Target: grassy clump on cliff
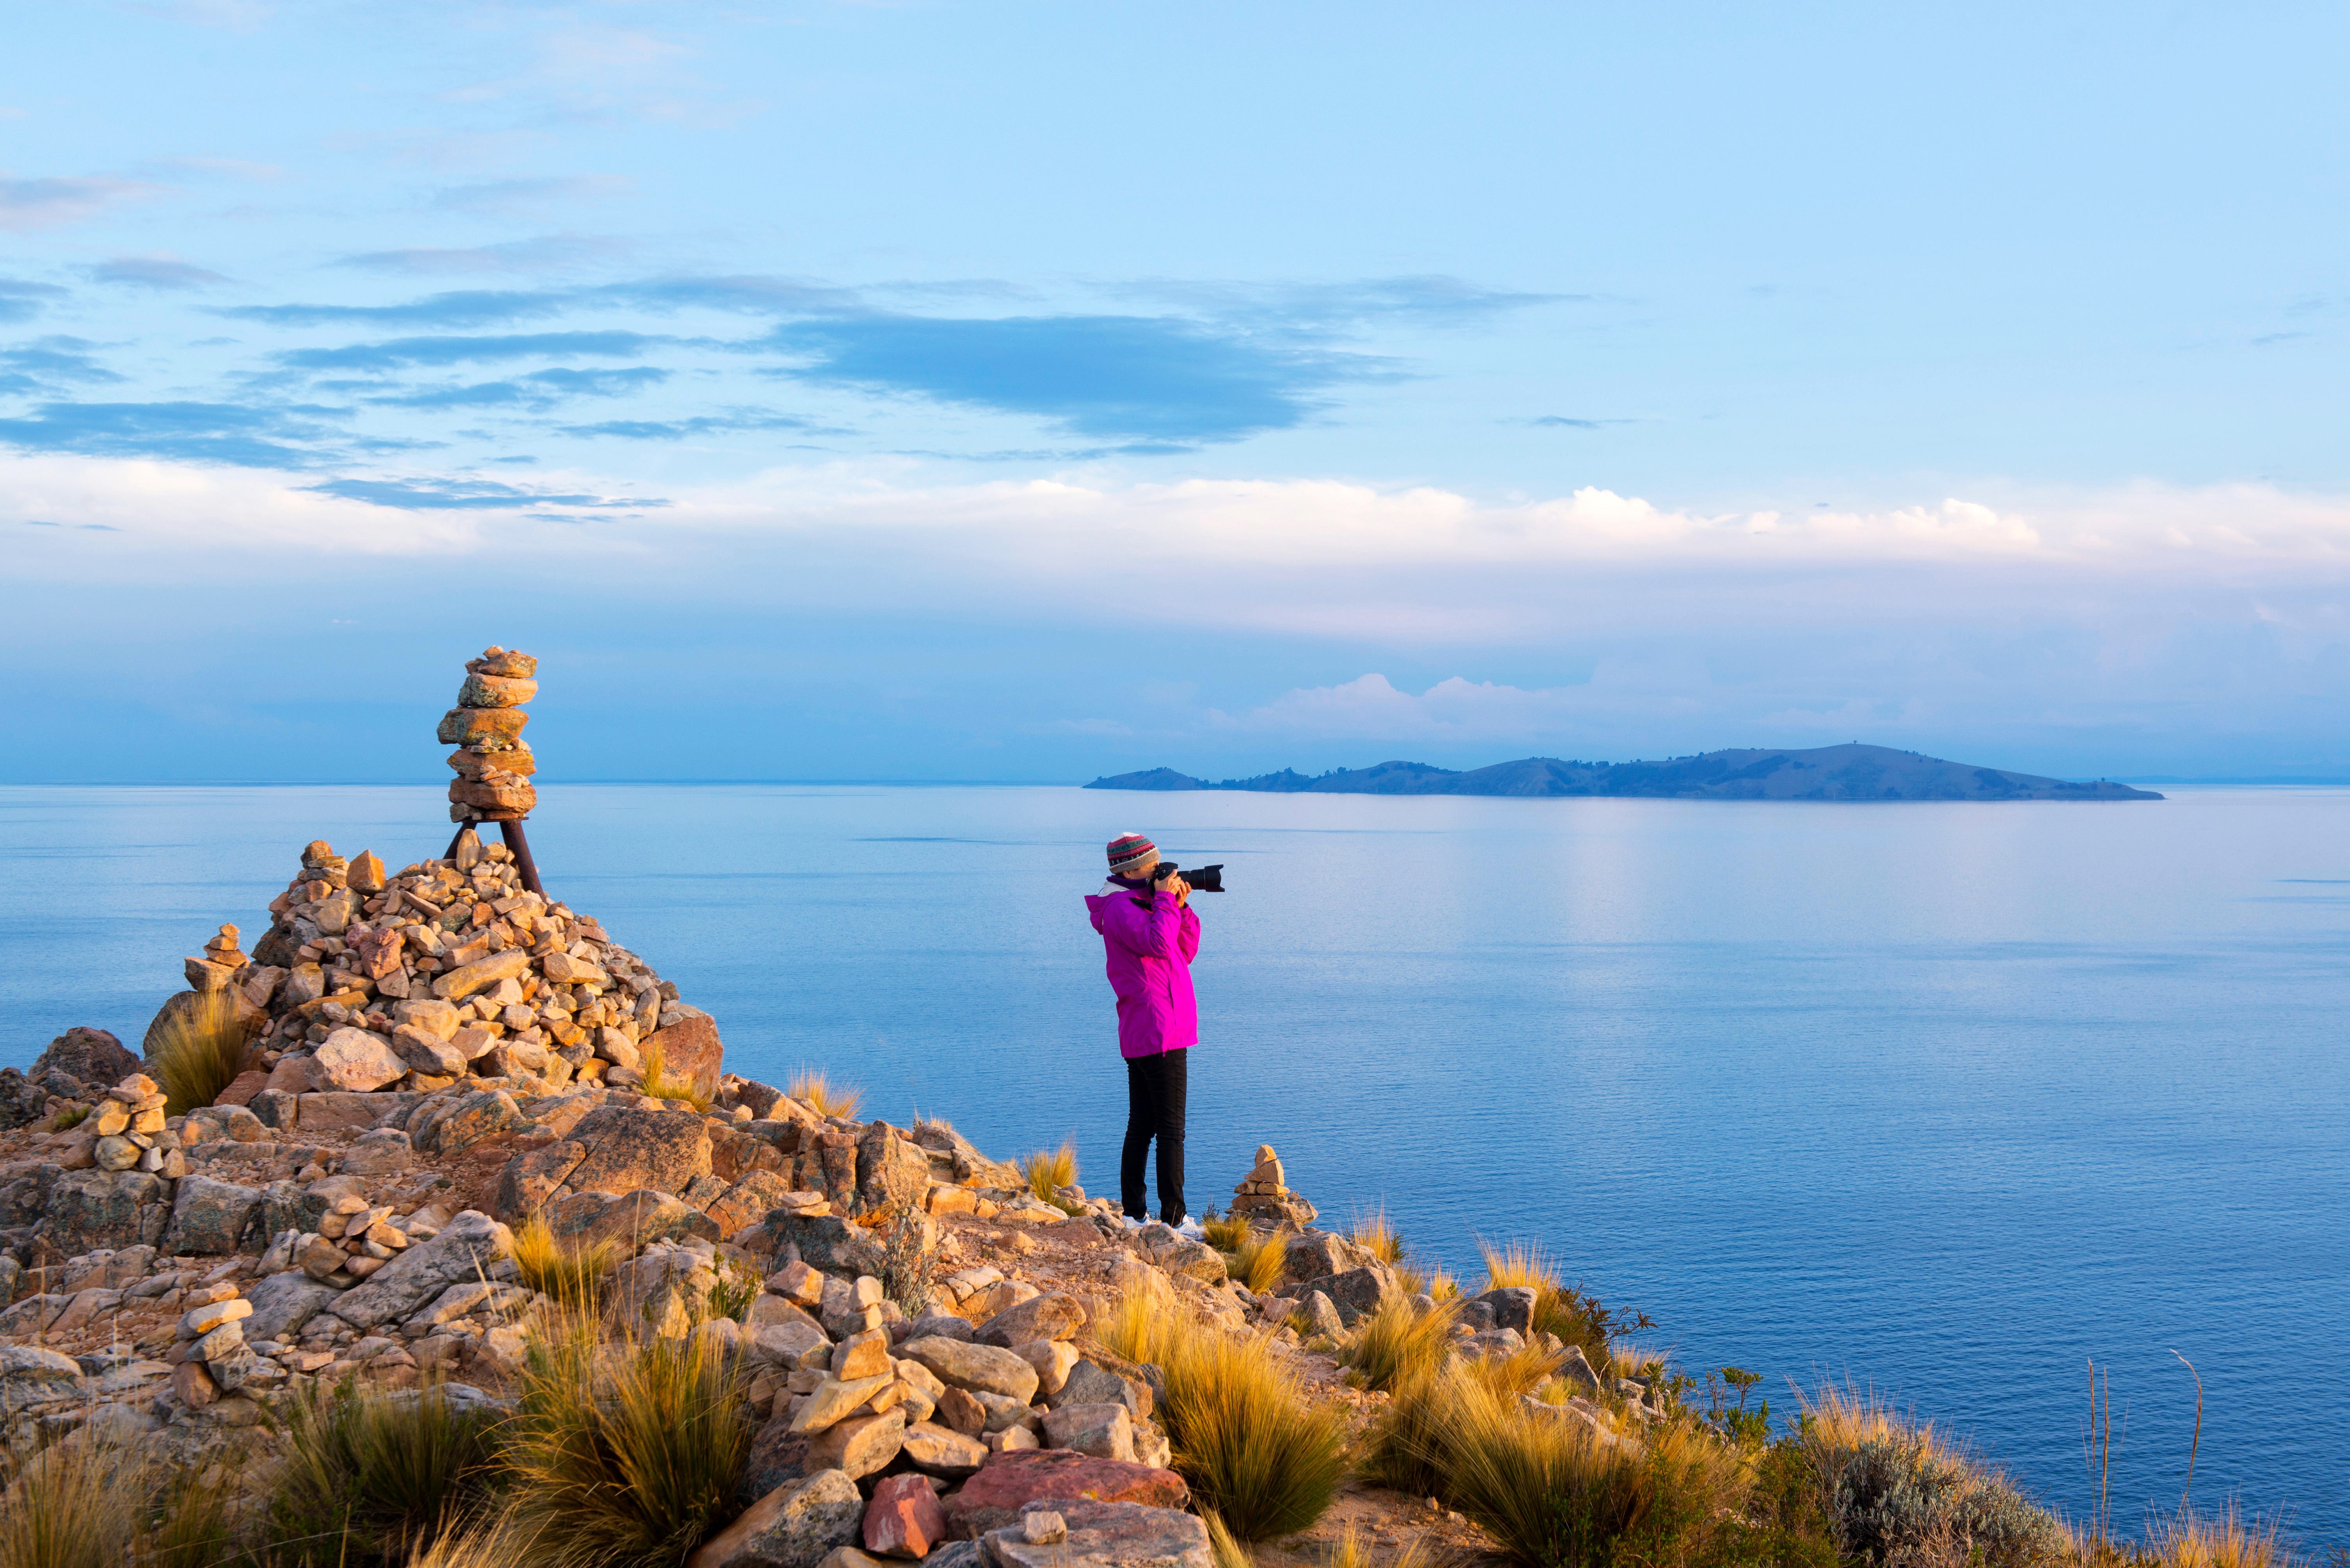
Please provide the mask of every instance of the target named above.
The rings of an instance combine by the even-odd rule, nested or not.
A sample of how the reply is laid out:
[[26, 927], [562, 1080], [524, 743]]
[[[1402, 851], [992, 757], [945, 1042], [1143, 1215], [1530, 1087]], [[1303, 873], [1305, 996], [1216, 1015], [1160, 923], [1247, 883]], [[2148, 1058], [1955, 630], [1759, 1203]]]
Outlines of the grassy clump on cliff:
[[195, 1108], [212, 1106], [246, 1065], [251, 1037], [246, 1021], [239, 1017], [234, 1002], [226, 990], [190, 994], [184, 1010], [172, 1010], [157, 1019], [150, 1040], [148, 1067], [167, 1097], [166, 1113], [177, 1116]]
[[504, 1467], [513, 1484], [514, 1520], [538, 1541], [528, 1560], [536, 1568], [612, 1568], [646, 1562], [678, 1562], [735, 1515], [734, 1489], [751, 1438], [743, 1383], [717, 1344], [702, 1334], [679, 1340], [654, 1336], [605, 1343], [592, 1313], [574, 1308], [546, 1321], [528, 1344], [516, 1413], [505, 1428]]
[[457, 1405], [434, 1386], [390, 1395], [365, 1394], [348, 1379], [335, 1388], [317, 1387], [291, 1396], [285, 1409], [286, 1462], [269, 1509], [267, 1557], [287, 1568], [340, 1568], [347, 1563], [402, 1564], [484, 1500], [498, 1469], [490, 1417]]
[[1165, 1377], [1165, 1397], [1158, 1411], [1164, 1421], [1176, 1468], [1201, 1504], [1240, 1541], [1260, 1541], [1305, 1529], [1326, 1511], [1348, 1471], [1344, 1415], [1333, 1407], [1313, 1401], [1263, 1336], [1207, 1325], [1159, 1291], [1128, 1290], [1090, 1330], [1109, 1350], [1131, 1362], [1156, 1364]]

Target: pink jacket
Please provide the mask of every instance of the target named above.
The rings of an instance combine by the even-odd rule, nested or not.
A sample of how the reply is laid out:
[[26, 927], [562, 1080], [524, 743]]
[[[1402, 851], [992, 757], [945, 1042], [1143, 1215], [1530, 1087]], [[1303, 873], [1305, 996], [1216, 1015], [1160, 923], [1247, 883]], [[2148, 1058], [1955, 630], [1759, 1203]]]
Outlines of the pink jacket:
[[1085, 899], [1093, 927], [1104, 939], [1108, 979], [1116, 994], [1121, 1056], [1129, 1059], [1189, 1048], [1197, 1043], [1197, 1012], [1190, 970], [1200, 943], [1200, 923], [1195, 914], [1167, 893], [1142, 895], [1112, 883]]

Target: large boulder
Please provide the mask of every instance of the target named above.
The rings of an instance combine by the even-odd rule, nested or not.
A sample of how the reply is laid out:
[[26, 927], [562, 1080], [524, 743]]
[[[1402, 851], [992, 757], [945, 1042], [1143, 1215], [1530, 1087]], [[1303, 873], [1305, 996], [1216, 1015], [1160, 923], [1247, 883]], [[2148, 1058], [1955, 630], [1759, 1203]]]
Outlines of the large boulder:
[[1037, 1371], [1028, 1361], [1009, 1350], [937, 1336], [908, 1341], [897, 1350], [898, 1356], [920, 1363], [948, 1386], [1011, 1397], [1024, 1405], [1034, 1398], [1040, 1384]]
[[1047, 1293], [1019, 1303], [993, 1315], [972, 1335], [977, 1344], [1012, 1349], [1036, 1340], [1067, 1340], [1088, 1321], [1086, 1310], [1075, 1298], [1062, 1293]]
[[263, 1190], [192, 1174], [180, 1179], [170, 1224], [164, 1234], [163, 1251], [173, 1253], [218, 1255], [237, 1251], [255, 1227], [254, 1222], [265, 1199]]
[[74, 1256], [104, 1248], [112, 1249], [159, 1241], [170, 1210], [164, 1204], [170, 1194], [169, 1184], [155, 1175], [129, 1170], [111, 1172], [87, 1170], [64, 1174], [50, 1189], [47, 1206], [47, 1239], [62, 1256]]
[[850, 1225], [837, 1215], [806, 1215], [796, 1210], [779, 1209], [768, 1213], [765, 1223], [779, 1256], [786, 1246], [796, 1249], [797, 1259], [824, 1272], [879, 1277], [883, 1271], [884, 1249], [869, 1231]]
[[401, 1320], [439, 1295], [449, 1284], [486, 1273], [494, 1263], [512, 1253], [513, 1237], [508, 1228], [477, 1210], [465, 1210], [432, 1238], [400, 1251], [359, 1285], [344, 1293], [334, 1306], [334, 1315], [362, 1330]]
[[678, 1193], [696, 1178], [711, 1175], [710, 1135], [701, 1117], [689, 1113], [647, 1110], [629, 1106], [607, 1106], [589, 1111], [573, 1128], [570, 1140], [585, 1146], [587, 1155], [566, 1180], [573, 1190], [599, 1190], [624, 1193], [648, 1189]]
[[141, 1071], [141, 1062], [109, 1032], [87, 1026], [75, 1026], [53, 1040], [26, 1071], [27, 1077], [36, 1080], [48, 1071], [57, 1071], [99, 1090]]
[[972, 1540], [1016, 1522], [1027, 1505], [1091, 1502], [1135, 1504], [1152, 1509], [1181, 1509], [1189, 1499], [1186, 1484], [1174, 1471], [1128, 1461], [1096, 1458], [1054, 1449], [996, 1453], [945, 1502], [950, 1536]]
[[243, 1324], [244, 1334], [250, 1340], [267, 1341], [280, 1334], [296, 1333], [309, 1319], [336, 1300], [340, 1293], [334, 1287], [319, 1283], [296, 1268], [263, 1278], [249, 1288], [244, 1299], [250, 1304], [251, 1315]]
[[1302, 1300], [1315, 1290], [1326, 1295], [1336, 1307], [1343, 1323], [1350, 1326], [1361, 1317], [1376, 1311], [1384, 1300], [1407, 1294], [1392, 1269], [1383, 1265], [1372, 1265], [1306, 1281], [1291, 1294]]
[[887, 1123], [878, 1119], [869, 1125], [858, 1144], [857, 1212], [865, 1215], [919, 1206], [931, 1179], [931, 1161], [921, 1147]]
[[485, 1138], [520, 1126], [525, 1119], [513, 1097], [504, 1090], [486, 1089], [471, 1092], [421, 1111], [410, 1130], [414, 1147], [429, 1153], [451, 1156]]
[[713, 1020], [705, 1014], [689, 1016], [647, 1036], [638, 1046], [640, 1058], [659, 1050], [665, 1080], [684, 1085], [703, 1101], [716, 1099], [723, 1070], [723, 1046]]
[[632, 1255], [650, 1241], [680, 1240], [697, 1235], [717, 1241], [715, 1224], [676, 1196], [647, 1189], [622, 1195], [594, 1191], [573, 1192], [555, 1202], [547, 1211], [549, 1228], [557, 1239], [577, 1246], [588, 1248], [608, 1241], [624, 1255]]
[[817, 1470], [807, 1477], [785, 1482], [764, 1495], [733, 1522], [694, 1552], [687, 1568], [813, 1568], [835, 1548], [850, 1545], [858, 1538], [866, 1504], [854, 1480], [837, 1469]]
[[382, 1037], [361, 1029], [347, 1026], [334, 1029], [314, 1053], [310, 1071], [311, 1082], [318, 1092], [370, 1093], [406, 1076], [410, 1067]]
[[0, 1345], [0, 1419], [13, 1418], [26, 1407], [82, 1397], [88, 1391], [81, 1370], [76, 1360], [57, 1352], [31, 1345]]
[[914, 1129], [914, 1141], [931, 1154], [939, 1157], [931, 1162], [935, 1179], [965, 1186], [1016, 1189], [1025, 1184], [1015, 1165], [990, 1159], [945, 1121], [917, 1121]]

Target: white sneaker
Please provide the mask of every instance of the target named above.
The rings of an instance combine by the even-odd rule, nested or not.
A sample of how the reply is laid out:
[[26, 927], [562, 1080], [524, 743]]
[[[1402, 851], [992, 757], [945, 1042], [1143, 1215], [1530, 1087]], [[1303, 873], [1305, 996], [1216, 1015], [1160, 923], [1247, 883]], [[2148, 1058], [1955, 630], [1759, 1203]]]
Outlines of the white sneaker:
[[1147, 1222], [1129, 1215], [1121, 1214], [1120, 1219], [1125, 1229], [1131, 1231], [1139, 1231]]
[[1179, 1235], [1188, 1239], [1198, 1240], [1203, 1238], [1203, 1231], [1200, 1221], [1195, 1217], [1188, 1217], [1175, 1228]]

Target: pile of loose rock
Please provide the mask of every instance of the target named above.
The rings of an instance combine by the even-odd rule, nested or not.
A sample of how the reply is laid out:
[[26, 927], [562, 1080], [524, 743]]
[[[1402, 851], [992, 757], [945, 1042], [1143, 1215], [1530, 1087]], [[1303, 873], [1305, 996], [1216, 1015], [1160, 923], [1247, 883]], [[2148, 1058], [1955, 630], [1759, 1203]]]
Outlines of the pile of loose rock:
[[459, 748], [446, 761], [458, 776], [449, 786], [452, 821], [471, 822], [525, 815], [536, 805], [535, 757], [520, 733], [529, 720], [520, 708], [536, 694], [536, 658], [493, 645], [478, 659], [469, 661], [455, 707], [442, 717], [436, 738]]
[[234, 927], [223, 928], [229, 951], [187, 961], [193, 996], [222, 991], [234, 998], [257, 1042], [256, 1075], [232, 1096], [275, 1127], [286, 1097], [314, 1092], [434, 1091], [471, 1078], [496, 1080], [519, 1092], [542, 1093], [577, 1082], [641, 1088], [646, 1053], [659, 1050], [665, 1072], [702, 1100], [716, 1095], [722, 1050], [706, 1013], [679, 1002], [677, 990], [587, 918], [526, 889], [504, 845], [482, 845], [468, 828], [449, 858], [421, 862], [390, 875], [371, 851], [346, 860], [322, 841], [307, 846], [289, 888], [269, 906], [274, 923], [247, 962], [234, 951]]

